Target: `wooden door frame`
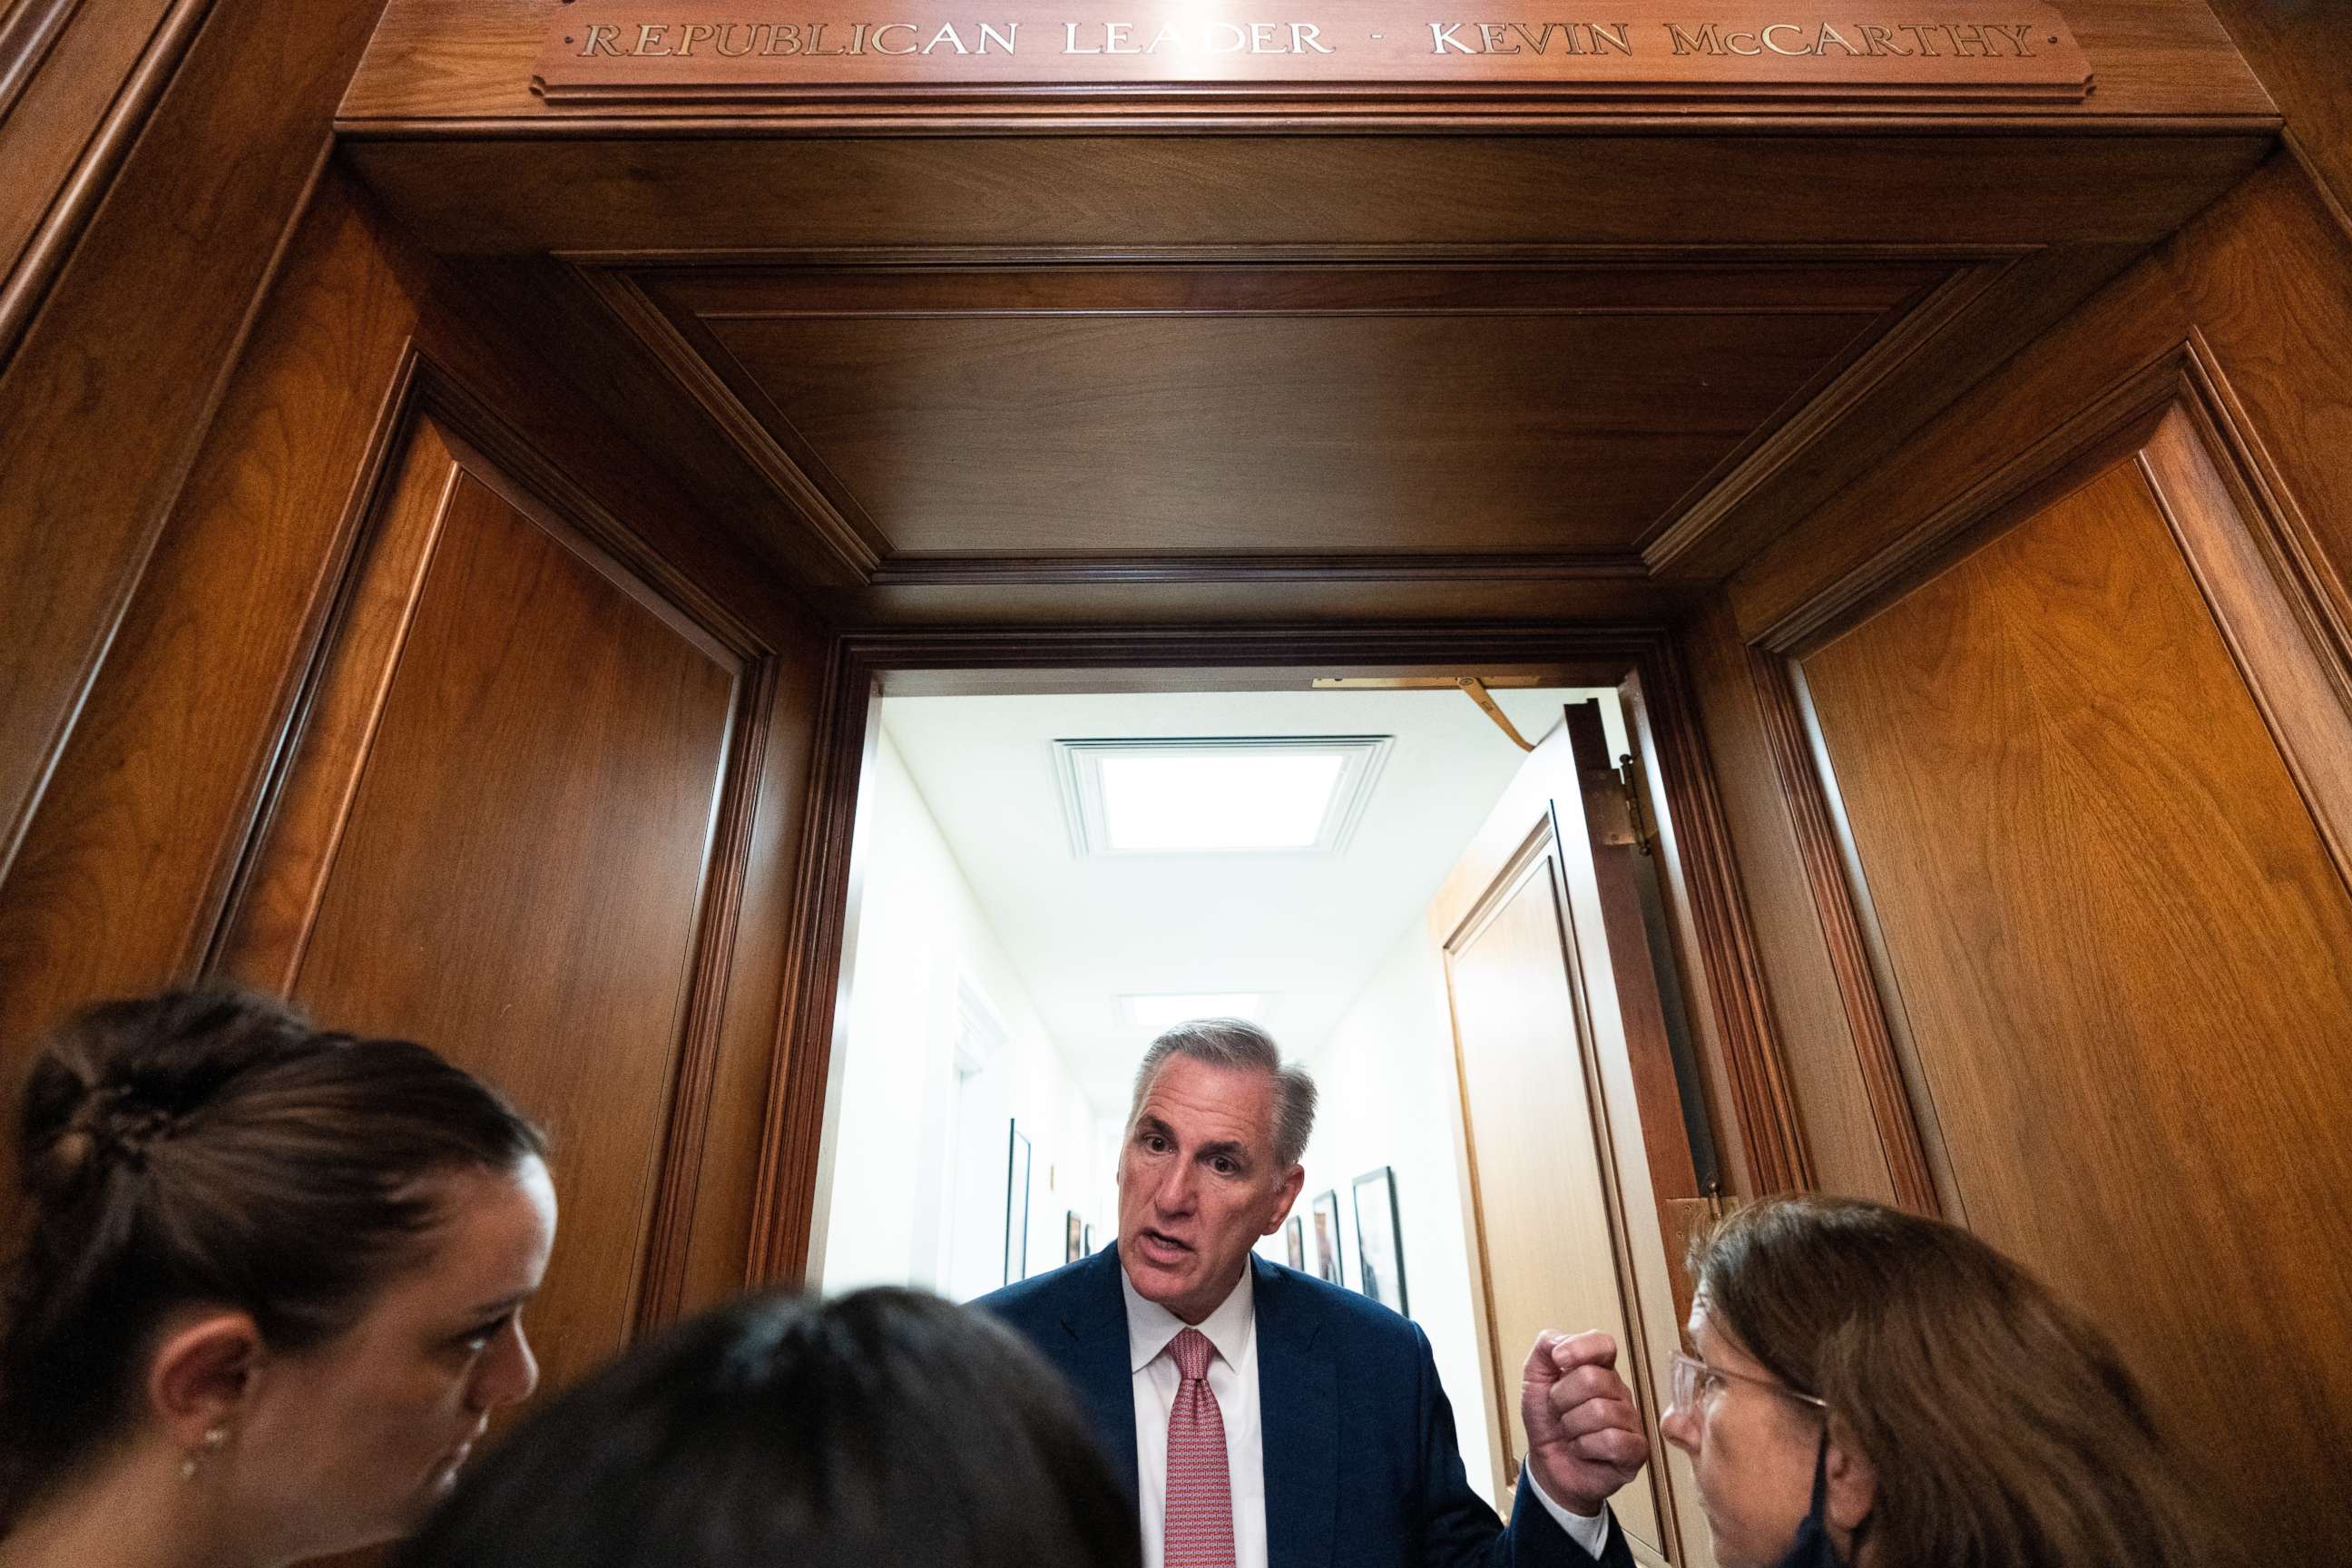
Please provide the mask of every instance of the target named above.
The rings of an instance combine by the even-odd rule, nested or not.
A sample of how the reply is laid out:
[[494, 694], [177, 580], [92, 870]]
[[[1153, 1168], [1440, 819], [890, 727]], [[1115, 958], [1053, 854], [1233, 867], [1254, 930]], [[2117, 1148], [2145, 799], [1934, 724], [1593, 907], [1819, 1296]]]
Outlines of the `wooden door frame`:
[[879, 733], [874, 719], [887, 680], [897, 694], [1003, 693], [1007, 691], [1294, 689], [1307, 675], [1548, 671], [1565, 685], [1638, 683], [1655, 797], [1665, 813], [1658, 852], [1668, 859], [1677, 926], [1692, 962], [1682, 965], [1686, 1004], [1706, 1044], [1719, 1053], [1729, 1101], [1710, 1109], [1737, 1121], [1749, 1192], [1803, 1185], [1808, 1168], [1730, 838], [1682, 662], [1670, 629], [1661, 625], [1432, 623], [1396, 626], [853, 629], [837, 634], [829, 651], [814, 744], [785, 989], [763, 1131], [747, 1283], [802, 1283], [813, 1232], [827, 1080], [845, 1016], [845, 954], [857, 877], [855, 832], [859, 788]]

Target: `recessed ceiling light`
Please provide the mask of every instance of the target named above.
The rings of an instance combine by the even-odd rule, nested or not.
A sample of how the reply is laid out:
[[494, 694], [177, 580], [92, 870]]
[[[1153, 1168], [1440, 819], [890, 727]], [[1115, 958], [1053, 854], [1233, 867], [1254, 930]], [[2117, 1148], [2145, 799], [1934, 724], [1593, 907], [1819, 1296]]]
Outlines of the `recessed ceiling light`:
[[1180, 1023], [1206, 1017], [1234, 1017], [1262, 1023], [1269, 998], [1265, 993], [1204, 993], [1199, 994], [1128, 994], [1118, 998], [1118, 1009], [1123, 1022], [1151, 1037]]
[[1343, 845], [1361, 810], [1391, 739], [1358, 736], [1233, 739], [1065, 741], [1056, 742], [1074, 847], [1080, 856], [1337, 851]]

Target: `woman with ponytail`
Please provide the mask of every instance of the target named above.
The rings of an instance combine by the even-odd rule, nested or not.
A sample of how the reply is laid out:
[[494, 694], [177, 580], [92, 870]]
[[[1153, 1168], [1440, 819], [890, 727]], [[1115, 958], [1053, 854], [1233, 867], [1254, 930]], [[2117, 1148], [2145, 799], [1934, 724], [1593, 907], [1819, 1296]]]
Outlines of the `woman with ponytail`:
[[492, 1089], [419, 1045], [321, 1032], [281, 1002], [213, 990], [105, 1004], [81, 1014], [42, 1042], [22, 1099], [15, 1152], [22, 1234], [0, 1330], [0, 1564], [7, 1568], [267, 1568], [373, 1543], [406, 1531], [446, 1492], [492, 1409], [529, 1394], [538, 1375], [520, 1321], [545, 1268], [556, 1218], [541, 1133]]

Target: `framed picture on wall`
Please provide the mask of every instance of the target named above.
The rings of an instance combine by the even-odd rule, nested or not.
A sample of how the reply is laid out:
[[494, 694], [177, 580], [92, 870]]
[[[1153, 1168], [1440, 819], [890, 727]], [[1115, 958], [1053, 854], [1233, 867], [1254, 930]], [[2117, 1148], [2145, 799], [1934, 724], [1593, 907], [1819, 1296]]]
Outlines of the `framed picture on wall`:
[[1085, 1227], [1077, 1211], [1066, 1211], [1066, 1263], [1076, 1262], [1086, 1255]]
[[1320, 1278], [1336, 1284], [1344, 1285], [1339, 1209], [1336, 1191], [1328, 1190], [1313, 1199], [1312, 1213], [1314, 1272]]
[[1084, 1226], [1083, 1239], [1083, 1254], [1089, 1257], [1097, 1250], [1097, 1227], [1091, 1224]]
[[1026, 1278], [1027, 1242], [1031, 1159], [1031, 1142], [1018, 1131], [1017, 1120], [1009, 1123], [1010, 1135], [1005, 1215], [1003, 1283], [1010, 1284]]
[[1352, 1184], [1356, 1217], [1360, 1281], [1360, 1290], [1403, 1315], [1407, 1311], [1399, 1214], [1392, 1168], [1384, 1166], [1356, 1178]]
[[1287, 1266], [1303, 1271], [1307, 1268], [1303, 1219], [1294, 1214], [1286, 1223], [1284, 1229]]

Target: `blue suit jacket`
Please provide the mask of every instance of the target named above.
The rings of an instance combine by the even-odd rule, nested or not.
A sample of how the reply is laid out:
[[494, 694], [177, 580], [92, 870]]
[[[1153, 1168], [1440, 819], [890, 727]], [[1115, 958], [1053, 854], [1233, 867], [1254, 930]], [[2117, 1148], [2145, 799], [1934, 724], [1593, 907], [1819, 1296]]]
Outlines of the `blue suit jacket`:
[[[1428, 1341], [1416, 1324], [1369, 1299], [1253, 1256], [1269, 1568], [1591, 1568], [1594, 1561], [1565, 1534], [1524, 1486], [1508, 1528], [1467, 1484], [1449, 1403], [1440, 1386]], [[1068, 1379], [1114, 1470], [1133, 1489], [1137, 1468], [1132, 1374], [1125, 1304], [1116, 1247], [990, 1295], [976, 1302], [1024, 1335]], [[1612, 1526], [1604, 1564], [1633, 1568], [1622, 1531]]]

